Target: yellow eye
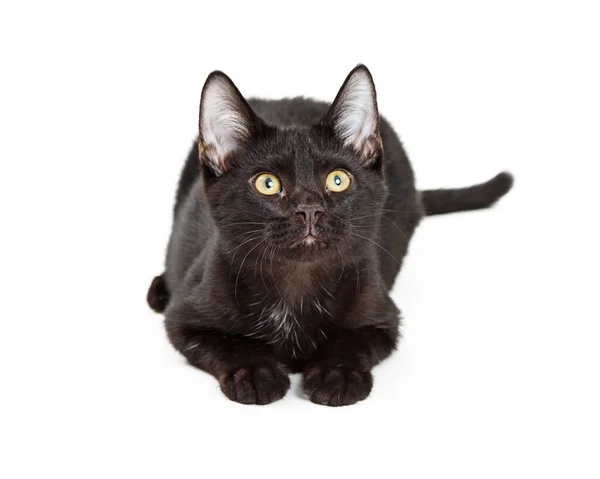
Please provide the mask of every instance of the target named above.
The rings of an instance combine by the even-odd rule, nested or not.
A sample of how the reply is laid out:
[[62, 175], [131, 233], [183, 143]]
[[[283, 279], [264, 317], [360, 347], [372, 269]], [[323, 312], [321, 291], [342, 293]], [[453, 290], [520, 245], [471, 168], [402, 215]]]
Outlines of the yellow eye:
[[351, 183], [351, 179], [348, 173], [343, 170], [333, 170], [327, 177], [326, 182], [326, 186], [330, 191], [335, 192], [341, 192], [345, 190], [349, 187]]
[[277, 176], [271, 173], [263, 173], [258, 175], [254, 181], [254, 186], [257, 191], [264, 195], [273, 195], [278, 194], [281, 190], [281, 183]]

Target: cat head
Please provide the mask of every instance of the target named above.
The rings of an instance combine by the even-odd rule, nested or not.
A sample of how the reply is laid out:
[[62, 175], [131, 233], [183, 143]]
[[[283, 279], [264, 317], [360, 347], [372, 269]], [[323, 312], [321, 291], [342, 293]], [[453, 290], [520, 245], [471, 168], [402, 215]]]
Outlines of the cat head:
[[[223, 72], [212, 72], [207, 79], [202, 92], [199, 123], [199, 153], [206, 196], [226, 250], [275, 256], [277, 260], [312, 261], [327, 256], [354, 254], [369, 247], [377, 230], [386, 191], [383, 175], [383, 153], [375, 88], [370, 72], [365, 66], [359, 65], [349, 74], [330, 107], [300, 99], [278, 106], [289, 111], [272, 112], [269, 116], [286, 114], [297, 119], [279, 127], [269, 124], [257, 115], [230, 79]], [[265, 103], [265, 109], [276, 109], [278, 105]]]

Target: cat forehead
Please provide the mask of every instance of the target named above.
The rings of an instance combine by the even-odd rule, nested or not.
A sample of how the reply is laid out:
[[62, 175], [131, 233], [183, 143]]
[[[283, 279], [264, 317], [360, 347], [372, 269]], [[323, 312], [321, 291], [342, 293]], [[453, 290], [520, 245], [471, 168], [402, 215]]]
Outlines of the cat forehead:
[[286, 127], [278, 129], [272, 134], [256, 143], [252, 149], [252, 155], [256, 161], [272, 162], [278, 164], [282, 167], [289, 167], [300, 164], [325, 165], [329, 163], [348, 160], [348, 152], [341, 145], [337, 144], [321, 134], [315, 129], [308, 127]]
[[343, 167], [349, 169], [348, 163], [344, 158], [326, 151], [316, 150], [305, 148], [301, 148], [293, 150], [271, 150], [262, 154], [256, 155], [251, 163], [247, 164], [247, 167], [253, 170], [259, 170], [264, 169], [276, 173], [299, 178], [310, 178], [330, 170], [335, 167]]
[[295, 125], [276, 128], [270, 138], [273, 141], [267, 142], [270, 146], [284, 150], [301, 151], [305, 150], [310, 151], [321, 150], [326, 147], [326, 143], [322, 134], [317, 129], [313, 127]]

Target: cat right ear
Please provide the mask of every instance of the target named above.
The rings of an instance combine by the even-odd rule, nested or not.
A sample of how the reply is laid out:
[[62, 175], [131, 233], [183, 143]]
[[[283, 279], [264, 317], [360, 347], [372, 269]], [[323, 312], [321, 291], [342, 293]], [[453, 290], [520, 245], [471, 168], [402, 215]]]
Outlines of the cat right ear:
[[204, 85], [201, 96], [199, 122], [199, 145], [200, 161], [211, 169], [217, 177], [228, 171], [230, 154], [246, 144], [258, 131], [262, 127], [262, 122], [254, 113], [244, 98], [229, 77], [220, 71], [214, 71], [208, 77]]

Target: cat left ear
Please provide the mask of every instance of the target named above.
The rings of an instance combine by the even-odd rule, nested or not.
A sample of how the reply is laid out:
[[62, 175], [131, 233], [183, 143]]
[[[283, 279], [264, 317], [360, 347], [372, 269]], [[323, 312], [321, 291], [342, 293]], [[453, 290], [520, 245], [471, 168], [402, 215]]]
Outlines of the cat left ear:
[[371, 74], [365, 65], [359, 65], [350, 72], [332, 104], [322, 123], [333, 128], [334, 133], [345, 144], [352, 147], [359, 155], [362, 163], [368, 167], [373, 166], [382, 150], [382, 143], [379, 130], [379, 117], [374, 83]]
[[236, 150], [244, 146], [261, 129], [263, 124], [253, 111], [229, 77], [220, 71], [214, 71], [208, 77], [204, 85], [201, 96], [199, 124], [199, 144], [200, 160], [210, 168], [217, 177], [228, 171], [230, 155]]

